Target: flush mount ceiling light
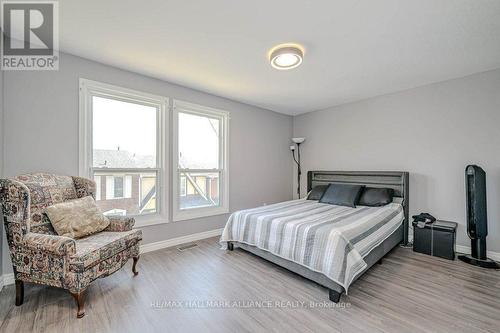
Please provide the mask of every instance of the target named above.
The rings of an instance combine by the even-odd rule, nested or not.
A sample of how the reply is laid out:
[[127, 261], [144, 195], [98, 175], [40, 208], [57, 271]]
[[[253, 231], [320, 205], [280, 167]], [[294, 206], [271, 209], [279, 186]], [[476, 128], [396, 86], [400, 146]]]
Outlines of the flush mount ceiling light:
[[276, 69], [281, 70], [286, 70], [295, 68], [299, 66], [302, 62], [304, 53], [303, 49], [300, 45], [290, 44], [285, 44], [274, 47], [270, 52], [270, 62], [272, 66]]

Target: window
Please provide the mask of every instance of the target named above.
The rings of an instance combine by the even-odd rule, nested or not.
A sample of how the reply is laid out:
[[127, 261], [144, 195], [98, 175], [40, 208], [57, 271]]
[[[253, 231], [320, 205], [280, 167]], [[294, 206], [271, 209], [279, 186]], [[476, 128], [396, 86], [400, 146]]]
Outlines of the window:
[[227, 145], [228, 121], [229, 116], [227, 112], [179, 101], [174, 101], [174, 121], [173, 128], [174, 146], [173, 163], [175, 170], [173, 192], [173, 214], [174, 220], [182, 220], [205, 216], [228, 213], [228, 184]]
[[123, 198], [124, 196], [124, 178], [122, 177], [113, 177], [114, 183], [114, 198]]
[[168, 171], [164, 161], [167, 146], [165, 132], [167, 125], [166, 111], [168, 103], [166, 98], [134, 91], [88, 80], [80, 79], [80, 172], [82, 176], [94, 178], [99, 188], [96, 195], [96, 202], [105, 215], [124, 215], [135, 216], [139, 225], [161, 220], [166, 221], [167, 200], [165, 178]]
[[[104, 177], [106, 178], [106, 185], [105, 190], [106, 196], [106, 200], [132, 198], [133, 175], [123, 175], [117, 174], [111, 175], [107, 172], [106, 176], [102, 176], [98, 174], [94, 174], [94, 180]], [[134, 182], [138, 183], [138, 181]]]

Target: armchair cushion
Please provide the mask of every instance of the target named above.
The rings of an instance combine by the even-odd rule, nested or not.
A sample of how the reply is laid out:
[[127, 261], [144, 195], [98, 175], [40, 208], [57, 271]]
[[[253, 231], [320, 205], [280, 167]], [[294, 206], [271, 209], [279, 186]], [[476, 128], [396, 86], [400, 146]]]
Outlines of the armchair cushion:
[[75, 272], [82, 272], [99, 263], [109, 258], [114, 256], [138, 243], [142, 238], [142, 232], [139, 230], [129, 230], [131, 231], [119, 232], [102, 232], [80, 239], [76, 240], [76, 253], [69, 259], [69, 270]]
[[45, 211], [58, 235], [74, 238], [80, 238], [97, 233], [107, 228], [110, 222], [107, 217], [102, 214], [91, 196], [87, 196], [82, 198], [64, 202], [49, 206], [45, 210]]
[[107, 216], [110, 222], [109, 226], [103, 231], [127, 231], [132, 230], [133, 227], [135, 223], [135, 219], [131, 217], [117, 216]]
[[75, 241], [72, 239], [67, 237], [43, 234], [33, 233], [28, 233], [24, 238], [24, 243], [26, 248], [33, 251], [40, 251], [45, 252], [49, 254], [60, 256], [73, 255], [76, 253], [76, 248]]

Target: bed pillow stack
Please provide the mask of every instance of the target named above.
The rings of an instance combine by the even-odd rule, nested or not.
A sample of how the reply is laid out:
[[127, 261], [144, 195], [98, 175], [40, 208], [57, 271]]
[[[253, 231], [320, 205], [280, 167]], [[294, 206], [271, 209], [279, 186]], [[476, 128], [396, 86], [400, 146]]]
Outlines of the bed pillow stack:
[[330, 184], [319, 201], [320, 203], [324, 203], [336, 205], [352, 207], [355, 208], [364, 186], [360, 185], [340, 184]]
[[386, 205], [393, 202], [394, 190], [390, 188], [376, 188], [366, 187], [362, 185], [338, 184], [330, 184], [328, 185], [319, 185], [314, 187], [309, 194], [307, 198], [309, 200], [317, 200], [321, 203], [352, 207], [355, 208], [357, 205], [373, 207], [378, 207]]
[[328, 187], [330, 185], [318, 185], [313, 188], [308, 195], [307, 200], [320, 200], [323, 195], [325, 191]]
[[374, 188], [366, 187], [361, 195], [359, 200], [358, 205], [376, 207], [387, 205], [393, 201], [394, 191], [392, 188]]

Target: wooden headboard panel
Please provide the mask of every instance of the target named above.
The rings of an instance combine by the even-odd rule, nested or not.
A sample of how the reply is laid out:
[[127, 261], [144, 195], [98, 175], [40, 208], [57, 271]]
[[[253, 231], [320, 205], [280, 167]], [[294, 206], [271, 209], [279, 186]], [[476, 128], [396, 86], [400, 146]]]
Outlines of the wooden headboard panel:
[[404, 244], [408, 244], [409, 214], [409, 172], [389, 171], [309, 171], [307, 175], [307, 191], [309, 192], [314, 186], [319, 185], [332, 183], [353, 184], [364, 185], [368, 187], [377, 187], [390, 188], [394, 189], [395, 197], [401, 198], [405, 216], [404, 223]]

